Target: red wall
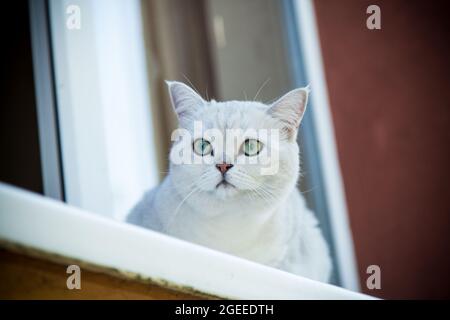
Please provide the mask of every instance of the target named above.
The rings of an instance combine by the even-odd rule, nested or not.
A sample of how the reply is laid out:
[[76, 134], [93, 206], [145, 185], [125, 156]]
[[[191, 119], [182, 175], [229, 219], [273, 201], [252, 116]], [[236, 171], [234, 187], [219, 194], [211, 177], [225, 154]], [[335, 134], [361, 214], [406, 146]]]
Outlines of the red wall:
[[[358, 1], [316, 0], [315, 5], [340, 159], [363, 290], [367, 293], [386, 298], [450, 298], [450, 127], [450, 100], [449, 7], [437, 1]], [[374, 263], [381, 267], [382, 290], [370, 291], [365, 288], [366, 267]], [[375, 31], [366, 29], [366, 7], [375, 3], [381, 7], [382, 29]]]

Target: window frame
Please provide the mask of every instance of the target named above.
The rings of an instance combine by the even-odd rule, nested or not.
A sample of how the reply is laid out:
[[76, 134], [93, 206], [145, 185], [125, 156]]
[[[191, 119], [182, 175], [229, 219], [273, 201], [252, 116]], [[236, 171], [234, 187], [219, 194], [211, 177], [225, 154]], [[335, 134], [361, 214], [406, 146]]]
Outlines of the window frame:
[[52, 52], [48, 11], [48, 2], [45, 0], [29, 0], [30, 33], [32, 52], [36, 102], [41, 164], [41, 169], [43, 184], [43, 191], [45, 195], [51, 198], [65, 201], [64, 183], [63, 178], [59, 128], [55, 88], [54, 70]]
[[[325, 236], [330, 244], [336, 271], [335, 283], [352, 290], [359, 291], [359, 282], [345, 199], [345, 193], [340, 171], [324, 75], [313, 5], [310, 0], [283, 0], [284, 11], [289, 18], [287, 22], [288, 42], [293, 44], [289, 49], [294, 71], [292, 75], [294, 85], [301, 86], [311, 82], [313, 90], [309, 108], [301, 129], [302, 136], [307, 138], [302, 142], [304, 150], [303, 157], [307, 167], [311, 184], [323, 191], [314, 193], [315, 211], [321, 221]], [[45, 0], [30, 0], [30, 18], [33, 58], [33, 65], [35, 76], [36, 94], [44, 189], [44, 195], [59, 200], [67, 200], [65, 185], [68, 181], [63, 174], [64, 165], [62, 154], [55, 76], [49, 16], [49, 2]]]
[[346, 202], [345, 190], [341, 173], [327, 88], [314, 7], [312, 0], [283, 0], [284, 11], [289, 18], [287, 24], [289, 43], [293, 44], [290, 50], [293, 67], [293, 82], [299, 86], [309, 83], [312, 89], [307, 112], [301, 128], [301, 136], [305, 137], [303, 158], [308, 168], [308, 172], [313, 186], [322, 190], [314, 194], [315, 211], [321, 221], [325, 236], [329, 241], [335, 267], [335, 283], [350, 290], [360, 291], [360, 286], [354, 247]]
[[[74, 3], [68, 0], [45, 0], [48, 11], [48, 29], [39, 31], [46, 34], [52, 43], [51, 51], [47, 53], [53, 65], [54, 77], [53, 82], [57, 121], [60, 137], [59, 141], [53, 142], [59, 145], [61, 156], [62, 180], [65, 192], [64, 200], [68, 203], [119, 220], [124, 220], [126, 215], [138, 201], [144, 192], [159, 183], [159, 170], [156, 159], [156, 142], [151, 126], [154, 120], [150, 111], [150, 99], [144, 41], [139, 41], [142, 34], [142, 24], [139, 0], [124, 1], [116, 0], [80, 0], [75, 3], [80, 8], [80, 29], [69, 29], [66, 24], [72, 13], [66, 10]], [[116, 41], [111, 41], [111, 33]]]

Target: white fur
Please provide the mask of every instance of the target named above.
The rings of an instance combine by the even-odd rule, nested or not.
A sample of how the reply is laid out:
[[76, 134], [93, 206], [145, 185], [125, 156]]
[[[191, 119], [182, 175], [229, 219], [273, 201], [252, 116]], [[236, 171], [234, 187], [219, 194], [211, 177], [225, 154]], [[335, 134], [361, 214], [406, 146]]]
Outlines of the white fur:
[[[193, 133], [192, 120], [201, 120], [206, 128], [217, 128], [223, 131], [230, 128], [250, 129], [280, 129], [282, 132], [279, 155], [279, 172], [274, 175], [261, 175], [259, 165], [239, 164], [234, 163], [238, 157], [246, 157], [238, 152], [215, 150], [211, 160], [214, 164], [170, 164], [170, 172], [160, 186], [146, 193], [141, 201], [137, 204], [128, 217], [128, 221], [179, 238], [320, 281], [328, 282], [331, 271], [331, 261], [327, 245], [323, 237], [314, 214], [306, 207], [305, 200], [296, 187], [299, 174], [299, 150], [295, 137], [307, 103], [308, 89], [301, 88], [290, 92], [270, 106], [257, 102], [231, 101], [227, 102], [205, 101], [184, 84], [176, 82], [168, 82], [169, 88], [174, 108], [177, 113], [181, 126]], [[222, 179], [222, 175], [214, 165], [225, 160], [236, 164], [226, 174], [225, 179], [234, 186], [217, 186]], [[263, 147], [270, 148], [268, 143]]]

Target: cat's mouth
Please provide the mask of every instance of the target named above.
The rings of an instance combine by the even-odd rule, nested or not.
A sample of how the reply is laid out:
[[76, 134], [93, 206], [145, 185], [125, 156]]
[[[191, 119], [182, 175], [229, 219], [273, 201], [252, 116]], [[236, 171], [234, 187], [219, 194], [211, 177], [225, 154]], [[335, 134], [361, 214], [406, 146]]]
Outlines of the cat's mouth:
[[218, 187], [229, 188], [234, 188], [236, 187], [232, 184], [228, 182], [224, 179], [222, 180], [216, 185], [216, 189], [220, 188]]

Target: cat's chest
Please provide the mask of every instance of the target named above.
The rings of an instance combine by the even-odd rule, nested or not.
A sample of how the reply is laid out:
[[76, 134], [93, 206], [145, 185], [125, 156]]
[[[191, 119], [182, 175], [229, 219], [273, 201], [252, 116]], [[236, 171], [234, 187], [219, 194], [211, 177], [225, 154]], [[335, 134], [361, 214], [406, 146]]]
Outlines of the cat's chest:
[[268, 265], [277, 266], [284, 258], [288, 249], [288, 239], [290, 232], [290, 226], [285, 223], [285, 212], [281, 212], [279, 208], [278, 211], [259, 215], [248, 215], [235, 218], [231, 215], [229, 216], [224, 215], [213, 219], [199, 219], [185, 214], [185, 219], [179, 219], [174, 227], [169, 231], [172, 235], [207, 247]]

